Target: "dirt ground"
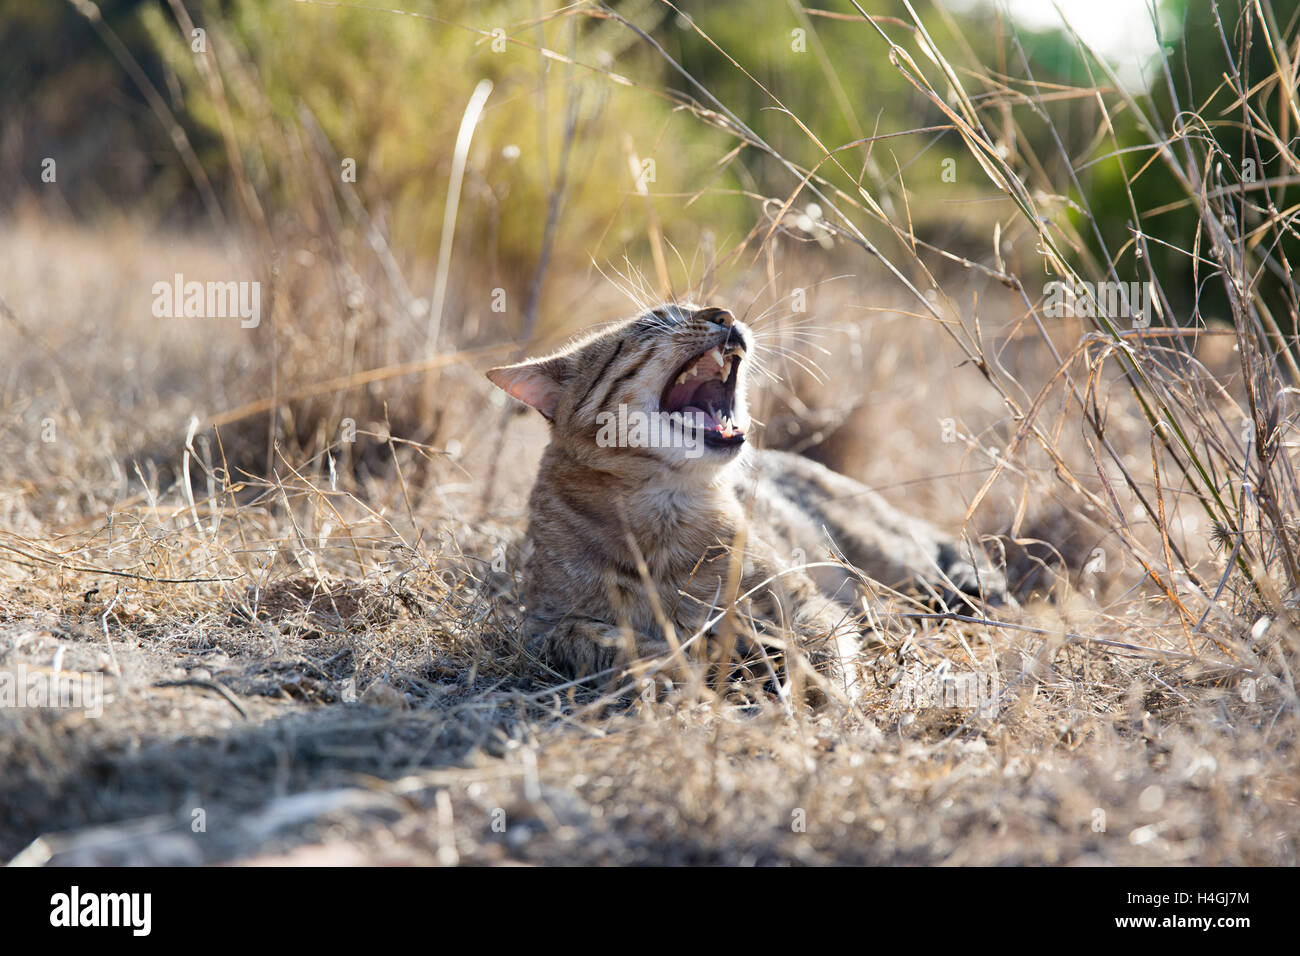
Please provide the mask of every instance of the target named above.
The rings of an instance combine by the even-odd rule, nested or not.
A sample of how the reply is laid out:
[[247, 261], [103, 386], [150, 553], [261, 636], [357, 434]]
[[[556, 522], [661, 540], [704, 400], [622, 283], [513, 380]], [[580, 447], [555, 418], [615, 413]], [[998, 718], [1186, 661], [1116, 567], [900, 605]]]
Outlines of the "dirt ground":
[[[657, 699], [568, 685], [521, 649], [516, 577], [528, 486], [546, 435], [543, 423], [505, 408], [472, 362], [387, 383], [393, 442], [369, 403], [356, 413], [357, 448], [307, 457], [279, 448], [269, 478], [238, 474], [222, 457], [264, 453], [236, 424], [186, 440], [192, 415], [201, 421], [265, 394], [268, 383], [237, 326], [182, 319], [161, 336], [147, 305], [153, 278], [219, 261], [221, 252], [184, 239], [11, 224], [0, 236], [0, 345], [9, 356], [0, 390], [0, 671], [48, 687], [86, 687], [84, 706], [0, 706], [0, 859], [27, 864], [823, 864], [1296, 864], [1300, 806], [1293, 632], [1285, 622], [1215, 623], [1192, 638], [1043, 462], [1028, 461], [981, 506], [978, 530], [1001, 535], [1026, 497], [1028, 527], [1062, 558], [1000, 621], [1011, 626], [915, 619], [892, 622], [870, 664], [871, 684], [858, 710], [806, 713], [764, 697], [752, 702], [679, 692]], [[986, 449], [1009, 436], [1000, 403], [936, 332], [854, 287], [824, 301], [826, 387], [793, 373], [768, 388], [765, 440], [816, 455], [952, 528], [989, 471]], [[401, 443], [396, 401], [429, 387], [447, 408], [439, 447]], [[1175, 509], [1171, 521], [1215, 581], [1224, 566], [1192, 512]], [[931, 692], [963, 673], [979, 675], [993, 691], [974, 706]], [[1043, 359], [1035, 343], [1010, 333], [1002, 358], [1030, 380]], [[1136, 417], [1116, 403], [1111, 434], [1132, 437], [1137, 462], [1147, 453]], [[1007, 559], [1027, 579], [1037, 565], [1013, 548]]]

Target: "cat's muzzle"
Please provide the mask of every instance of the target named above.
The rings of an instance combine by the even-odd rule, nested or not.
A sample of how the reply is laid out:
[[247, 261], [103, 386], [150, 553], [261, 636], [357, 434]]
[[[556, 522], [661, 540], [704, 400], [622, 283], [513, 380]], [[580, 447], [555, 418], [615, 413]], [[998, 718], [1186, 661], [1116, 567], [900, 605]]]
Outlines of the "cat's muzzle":
[[705, 445], [716, 448], [733, 448], [744, 443], [749, 418], [738, 406], [736, 395], [742, 363], [747, 358], [743, 334], [729, 334], [722, 342], [690, 358], [670, 377], [663, 390], [661, 398], [661, 411], [669, 414], [680, 414], [685, 425], [702, 433]]

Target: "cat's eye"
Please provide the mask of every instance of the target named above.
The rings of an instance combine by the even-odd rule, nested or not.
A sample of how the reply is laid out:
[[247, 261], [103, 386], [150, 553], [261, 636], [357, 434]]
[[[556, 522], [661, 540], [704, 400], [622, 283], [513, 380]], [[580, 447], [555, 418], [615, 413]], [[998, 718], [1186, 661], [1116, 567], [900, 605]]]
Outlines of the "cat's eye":
[[711, 322], [725, 329], [731, 328], [734, 325], [735, 319], [734, 315], [728, 310], [721, 308], [712, 307], [701, 310], [696, 314], [698, 318], [701, 318]]

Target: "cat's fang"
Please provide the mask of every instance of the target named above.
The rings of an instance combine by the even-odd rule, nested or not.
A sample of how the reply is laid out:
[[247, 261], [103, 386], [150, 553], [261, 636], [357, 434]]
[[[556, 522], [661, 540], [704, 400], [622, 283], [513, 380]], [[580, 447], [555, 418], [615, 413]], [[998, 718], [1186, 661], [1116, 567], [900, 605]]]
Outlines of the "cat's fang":
[[665, 413], [683, 413], [692, 430], [701, 436], [708, 446], [718, 448], [734, 448], [745, 441], [748, 421], [743, 412], [738, 416], [745, 420], [743, 425], [737, 422], [736, 400], [740, 366], [745, 350], [721, 343], [696, 354], [675, 372], [661, 394], [660, 409]]

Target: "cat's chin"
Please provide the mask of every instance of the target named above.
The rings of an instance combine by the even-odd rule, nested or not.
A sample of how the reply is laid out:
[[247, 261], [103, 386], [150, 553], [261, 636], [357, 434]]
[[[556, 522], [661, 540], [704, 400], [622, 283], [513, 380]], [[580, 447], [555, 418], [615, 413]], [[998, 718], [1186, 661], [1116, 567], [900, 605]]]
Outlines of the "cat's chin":
[[680, 472], [697, 475], [701, 473], [717, 472], [729, 466], [743, 457], [748, 450], [749, 446], [742, 435], [736, 439], [725, 443], [715, 443], [707, 440], [697, 449], [689, 455], [683, 452], [673, 455], [668, 462]]
[[744, 431], [737, 431], [727, 435], [709, 431], [703, 435], [703, 444], [712, 451], [736, 451], [745, 443], [746, 437]]

